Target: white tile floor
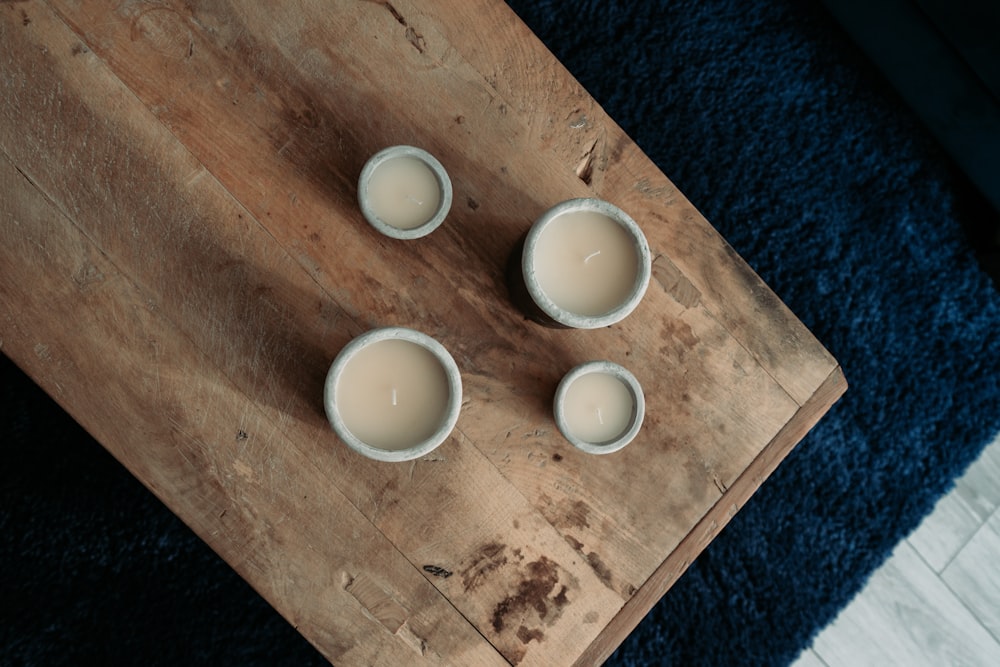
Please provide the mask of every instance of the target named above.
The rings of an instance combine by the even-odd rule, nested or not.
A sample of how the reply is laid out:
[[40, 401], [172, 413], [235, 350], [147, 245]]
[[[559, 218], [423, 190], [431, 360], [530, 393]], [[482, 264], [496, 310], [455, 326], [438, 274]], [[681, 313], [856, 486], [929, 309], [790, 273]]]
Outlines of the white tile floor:
[[915, 532], [897, 546], [889, 560], [875, 572], [866, 587], [815, 640], [811, 648], [803, 652], [793, 667], [940, 667], [953, 665], [995, 667], [1000, 665], [1000, 439], [999, 435]]

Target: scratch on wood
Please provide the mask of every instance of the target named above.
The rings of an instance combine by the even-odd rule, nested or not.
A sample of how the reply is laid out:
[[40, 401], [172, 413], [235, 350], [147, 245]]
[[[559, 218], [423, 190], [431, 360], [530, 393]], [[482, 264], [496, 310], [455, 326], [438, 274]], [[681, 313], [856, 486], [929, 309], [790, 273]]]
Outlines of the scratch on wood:
[[387, 591], [375, 581], [364, 573], [355, 575], [344, 572], [341, 578], [344, 590], [350, 594], [360, 605], [364, 614], [378, 622], [416, 652], [423, 656], [426, 649], [426, 641], [414, 633], [408, 624], [410, 612]]
[[409, 626], [407, 621], [395, 632], [396, 636], [404, 643], [420, 655], [424, 657], [426, 650], [426, 641], [422, 638], [415, 634]]
[[423, 54], [426, 49], [426, 42], [423, 36], [415, 31], [412, 27], [407, 27], [405, 34], [407, 40], [419, 53]]
[[34, 351], [36, 355], [40, 360], [45, 361], [50, 360], [50, 355], [48, 346], [41, 343], [39, 343], [34, 346]]
[[591, 185], [593, 173], [594, 154], [598, 141], [596, 138], [585, 152], [581, 160], [575, 170], [577, 177], [587, 185]]
[[84, 289], [94, 284], [102, 283], [106, 278], [101, 271], [93, 264], [86, 262], [74, 276], [73, 279], [80, 289]]
[[679, 304], [685, 308], [692, 308], [700, 303], [700, 292], [670, 259], [664, 255], [658, 255], [652, 263], [652, 276], [665, 292], [669, 295]]
[[717, 475], [713, 475], [713, 481], [715, 485], [719, 490], [723, 494], [727, 493], [728, 487]]
[[283, 156], [284, 151], [293, 143], [295, 139], [294, 135], [288, 139], [278, 150], [276, 154], [279, 156]]
[[407, 26], [407, 22], [404, 18], [393, 5], [389, 2], [382, 2], [381, 4], [386, 8], [399, 23], [404, 26]]

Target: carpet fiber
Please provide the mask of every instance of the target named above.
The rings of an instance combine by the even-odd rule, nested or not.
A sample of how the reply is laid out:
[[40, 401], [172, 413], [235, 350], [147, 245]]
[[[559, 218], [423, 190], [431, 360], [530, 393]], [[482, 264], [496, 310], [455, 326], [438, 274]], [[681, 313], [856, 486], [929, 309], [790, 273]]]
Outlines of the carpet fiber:
[[[620, 3], [511, 0], [516, 11], [843, 364], [851, 388], [611, 658], [614, 665], [775, 665], [788, 663], [861, 587], [867, 577], [929, 510], [1000, 427], [1000, 296], [974, 259], [965, 228], [986, 214], [980, 199], [823, 9], [785, 0], [704, 0]], [[11, 664], [321, 664], [318, 655], [255, 593], [6, 360], [0, 358], [0, 435], [5, 461], [0, 470], [0, 661]]]

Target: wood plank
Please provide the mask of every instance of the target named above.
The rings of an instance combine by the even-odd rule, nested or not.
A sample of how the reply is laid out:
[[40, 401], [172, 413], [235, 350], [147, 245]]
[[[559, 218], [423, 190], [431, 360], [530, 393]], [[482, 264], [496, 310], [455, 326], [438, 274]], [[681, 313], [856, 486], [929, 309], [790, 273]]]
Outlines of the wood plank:
[[608, 658], [620, 642], [615, 638], [629, 634], [654, 605], [687, 569], [693, 561], [736, 514], [797, 443], [801, 440], [842, 393], [845, 381], [841, 371], [838, 367], [830, 375], [825, 383], [749, 466], [680, 544], [664, 561], [608, 625], [597, 639], [579, 658], [577, 665], [599, 664]]
[[[357, 328], [338, 308], [326, 304], [321, 290], [266, 234], [254, 233], [258, 223], [224, 191], [158, 123], [141, 122], [146, 111], [89, 53], [58, 60], [67, 100], [59, 128], [68, 128], [67, 135], [47, 140], [30, 131], [33, 113], [44, 104], [57, 84], [43, 63], [18, 80], [31, 83], [18, 91], [24, 114], [10, 124], [29, 138], [19, 145], [16, 137], [4, 136], [5, 144], [22, 148], [16, 158], [37, 184], [142, 287], [155, 294], [157, 285], [174, 284], [182, 275], [187, 289], [161, 291], [154, 300], [157, 311], [175, 324], [194, 350], [204, 350], [246, 397], [273, 408], [266, 432], [293, 436], [296, 452], [322, 464], [324, 483], [338, 487], [416, 565], [439, 565], [458, 573], [481, 568], [490, 576], [433, 580], [510, 660], [529, 659], [544, 662], [566, 647], [588, 643], [623, 600], [604, 586], [591, 566], [474, 450], [457, 437], [417, 471], [415, 466], [386, 466], [352, 455], [337, 445], [318, 404], [324, 374], [332, 355]], [[38, 43], [23, 46], [53, 54], [71, 54], [76, 43], [54, 18], [39, 12], [33, 17]], [[66, 182], [48, 168], [74, 158], [98, 165], [111, 161], [128, 163], [130, 180], [103, 179], [87, 169]], [[242, 424], [231, 422], [230, 430], [250, 433]], [[209, 535], [210, 545], [232, 537]], [[123, 235], [121, 220], [136, 221]], [[228, 225], [202, 224], [198, 221], [228, 221]], [[223, 543], [218, 550], [225, 556], [230, 546]], [[484, 552], [497, 562], [482, 563]], [[81, 143], [98, 152], [92, 157]]]
[[[386, 311], [385, 293], [393, 291], [405, 305], [427, 309], [417, 291], [445, 294], [442, 311], [497, 317], [492, 303], [507, 304], [500, 275], [505, 255], [536, 213], [563, 197], [587, 193], [571, 170], [546, 179], [537, 165], [520, 160], [532, 135], [525, 119], [514, 115], [452, 51], [447, 67], [426, 63], [423, 54], [413, 49], [392, 13], [373, 3], [358, 10], [330, 11], [303, 36], [295, 13], [252, 11], [206, 6], [186, 21], [186, 8], [143, 14], [125, 12], [116, 23], [96, 7], [62, 8], [77, 30], [165, 123], [334, 297], [347, 291], [361, 313], [379, 313], [386, 323], [409, 323], [416, 312]], [[604, 332], [545, 332], [519, 322], [489, 334], [469, 328], [484, 321], [444, 323], [428, 312], [461, 362], [469, 393], [490, 399], [469, 402], [459, 427], [553, 523], [574, 528], [566, 537], [625, 598], [657, 565], [656, 555], [674, 547], [756, 453], [751, 443], [768, 441], [797, 407], [784, 391], [702, 306], [679, 303], [665, 292], [650, 295], [632, 321]], [[366, 156], [385, 144], [406, 141], [431, 146], [452, 172], [458, 202], [474, 199], [478, 208], [457, 211], [448, 221], [471, 251], [493, 261], [480, 276], [427, 272], [426, 266], [458, 265], [462, 260], [446, 255], [433, 259], [444, 246], [427, 244], [418, 258], [389, 246], [373, 234], [338, 234], [336, 259], [310, 237], [334, 228], [329, 199], [303, 185], [300, 175], [315, 170], [316, 151], [334, 144], [324, 133], [365, 127], [365, 137], [339, 138], [336, 147], [359, 146], [325, 165], [330, 181], [351, 185]], [[657, 438], [656, 420], [675, 425], [665, 450], [684, 459], [665, 469], [635, 464], [639, 446], [623, 453], [621, 469], [629, 476], [634, 502], [594, 503], [588, 495], [602, 497], [609, 476], [572, 449], [560, 454], [567, 472], [540, 471], [552, 458], [538, 450], [552, 435], [548, 404], [553, 388], [567, 368], [601, 353], [631, 367], [661, 367], [665, 356], [684, 368], [684, 380], [665, 372], [641, 378], [647, 394], [662, 397], [643, 434]], [[377, 64], [364, 57], [365, 43], [384, 34], [399, 37], [390, 47], [394, 62], [415, 63], [413, 71], [390, 82], [411, 104], [379, 111], [387, 128], [368, 119], [383, 84]], [[132, 37], [138, 24], [155, 35], [188, 35], [198, 56], [186, 60], [160, 56]], [[701, 503], [639, 514], [632, 510], [663, 498], [663, 485], [688, 487]], [[295, 193], [286, 199], [270, 197], [255, 207], [260, 187], [249, 168], [234, 171], [231, 155], [239, 152], [247, 165], [274, 165], [266, 177], [274, 190]], [[302, 128], [274, 109], [277, 100], [296, 100], [320, 119], [317, 128]], [[240, 114], [233, 114], [230, 94], [219, 95], [214, 84], [222, 78], [240, 79], [255, 96], [239, 98]], [[463, 229], [483, 225], [482, 215], [503, 213], [503, 219], [486, 222], [505, 237], [466, 238]], [[424, 101], [416, 87], [453, 90], [447, 114], [435, 110], [439, 97]], [[342, 216], [358, 219], [349, 187], [337, 202]], [[691, 452], [684, 444], [707, 437], [718, 438], [715, 448]], [[481, 145], [491, 125], [507, 139], [498, 146]], [[672, 315], [658, 332], [647, 325], [658, 309]], [[346, 94], [351, 103], [327, 110], [322, 101]], [[294, 39], [250, 42], [251, 35], [296, 35]], [[592, 521], [576, 519], [580, 506], [598, 510]], [[368, 272], [377, 277], [400, 275], [400, 282], [357, 279]], [[497, 152], [495, 157], [471, 165], [468, 156]], [[297, 137], [292, 145], [283, 139], [274, 162], [275, 136]], [[489, 191], [479, 181], [482, 170], [492, 170]], [[535, 382], [518, 386], [517, 375], [532, 372]], [[314, 226], [282, 224], [289, 219], [316, 220]], [[324, 60], [322, 69], [299, 66], [315, 58]], [[608, 577], [610, 560], [618, 564], [622, 575]], [[466, 132], [451, 131], [458, 116]], [[671, 263], [661, 256], [658, 277]], [[666, 516], [672, 530], [657, 530]], [[421, 22], [417, 32], [432, 34]], [[432, 133], [425, 126], [444, 123]], [[415, 13], [427, 22], [429, 11]], [[337, 42], [336, 52], [322, 45]], [[485, 99], [486, 112], [475, 108]]]
[[940, 574], [1000, 505], [1000, 445], [1000, 436], [984, 449], [980, 456], [956, 482], [955, 488], [939, 500], [931, 514], [927, 516], [907, 540], [934, 571]]
[[[836, 363], [810, 333], [693, 206], [503, 2], [480, 1], [444, 3], [446, 10], [415, 12], [476, 68], [511, 111], [525, 118], [524, 136], [555, 157], [551, 168], [575, 174], [590, 193], [613, 201], [641, 222], [659, 266], [655, 275], [663, 289], [685, 306], [702, 304], [780, 385], [800, 404], [808, 400], [817, 386], [823, 383]], [[516, 43], [518, 48], [483, 48], [482, 39], [464, 26], [486, 23], [498, 37], [497, 44]], [[407, 3], [406, 7], [424, 7], [426, 3]]]
[[[53, 269], [47, 261], [0, 267], [7, 290], [39, 312], [22, 322], [8, 315], [1, 334], [12, 356], [322, 650], [347, 662], [393, 661], [415, 645], [468, 664], [495, 659], [494, 645], [510, 663], [547, 664], [607, 656], [846, 387], [838, 364], [501, 2], [308, 2], [281, 8], [232, 4], [66, 2], [9, 4], [1, 8], [0, 150], [55, 212], [30, 234], [55, 234]], [[656, 281], [636, 313], [620, 325], [599, 331], [550, 331], [526, 322], [507, 302], [503, 276], [506, 255], [536, 215], [558, 200], [594, 193], [622, 205], [640, 220], [654, 249]], [[335, 440], [319, 403], [323, 376], [337, 349], [369, 326], [410, 325], [439, 338], [458, 360], [467, 395], [454, 436], [430, 457], [400, 465], [378, 464], [353, 454]], [[364, 224], [353, 198], [356, 176], [367, 156], [392, 143], [414, 143], [436, 154], [452, 174], [457, 204], [442, 229], [419, 241], [399, 244], [380, 236]], [[569, 447], [555, 432], [549, 403], [557, 381], [571, 365], [604, 357], [634, 369], [647, 393], [647, 421], [638, 440], [600, 462]], [[238, 504], [252, 521], [306, 523], [346, 502], [377, 544], [388, 544], [401, 561], [384, 568], [359, 548], [334, 582], [322, 556], [341, 563], [345, 554], [259, 526], [250, 544], [242, 533], [216, 530], [219, 510]], [[354, 648], [362, 628], [318, 611], [328, 601], [308, 583], [333, 582], [391, 631]], [[392, 634], [404, 608], [415, 619], [422, 605], [459, 630], [452, 647], [422, 628], [417, 640]], [[109, 265], [141, 298], [96, 288], [76, 307], [63, 293], [66, 274], [92, 287]], [[40, 309], [48, 291], [78, 317], [102, 323], [69, 336]], [[104, 403], [144, 412], [149, 443], [140, 446]], [[108, 396], [78, 398], [98, 357], [109, 380]], [[59, 341], [60, 363], [53, 366], [33, 351], [40, 333]], [[0, 217], [4, 235], [22, 236], [19, 214]], [[242, 476], [257, 494], [213, 481], [221, 475]], [[152, 401], [164, 376], [171, 392], [160, 410]], [[70, 248], [85, 242], [96, 260], [83, 264]], [[327, 516], [320, 521], [330, 535], [351, 541]], [[176, 445], [178, 424], [197, 447]], [[39, 293], [15, 294], [27, 276]], [[423, 566], [439, 567], [455, 576], [436, 577]], [[240, 452], [219, 451], [232, 439]], [[126, 313], [132, 328], [116, 329]]]
[[[442, 656], [461, 655], [472, 664], [507, 664], [342, 493], [327, 483], [322, 469], [271, 426], [277, 409], [252, 402], [164, 320], [151, 294], [133, 282], [73, 224], [36, 185], [2, 156], [0, 163], [0, 212], [7, 223], [0, 227], [0, 261], [13, 270], [0, 279], [0, 319], [5, 323], [4, 352], [16, 360], [35, 359], [32, 376], [142, 481], [177, 512], [266, 598], [286, 601], [279, 610], [333, 662], [347, 664], [436, 664]], [[10, 276], [33, 274], [32, 267], [45, 264], [48, 268], [31, 290], [23, 290]], [[266, 545], [278, 541], [298, 556], [289, 560]], [[92, 340], [105, 341], [98, 355], [89, 344]], [[309, 521], [288, 521], [292, 512], [309, 517]], [[328, 537], [337, 534], [351, 535], [350, 542]], [[198, 409], [184, 407], [194, 400]]]
[[994, 666], [1000, 653], [1000, 646], [904, 540], [897, 547], [888, 561], [876, 571], [864, 590], [813, 643], [813, 651], [830, 667], [865, 665], [905, 665], [913, 667], [929, 667], [946, 664]]
[[[998, 508], [961, 550], [942, 573], [942, 579], [962, 602], [970, 609], [977, 619], [996, 639], [1000, 642], [1000, 567], [997, 562], [1000, 551], [1000, 510]], [[1000, 486], [998, 478], [994, 478], [994, 486]], [[1000, 658], [1000, 651], [993, 657]]]

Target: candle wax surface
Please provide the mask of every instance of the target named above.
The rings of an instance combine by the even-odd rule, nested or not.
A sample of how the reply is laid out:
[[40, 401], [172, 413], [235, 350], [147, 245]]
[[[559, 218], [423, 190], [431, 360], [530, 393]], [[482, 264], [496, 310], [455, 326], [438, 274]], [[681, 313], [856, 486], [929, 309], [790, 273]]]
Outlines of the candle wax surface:
[[390, 339], [376, 342], [361, 349], [346, 363], [337, 385], [337, 407], [346, 426], [357, 438], [371, 446], [387, 450], [404, 449], [422, 442], [435, 433], [447, 416], [449, 389], [447, 375], [439, 360], [425, 348], [409, 341]]
[[406, 230], [418, 227], [428, 222], [435, 214], [440, 204], [441, 198], [440, 186], [434, 173], [426, 163], [414, 157], [402, 156], [387, 159], [379, 164], [372, 173], [368, 186], [368, 193], [370, 205], [375, 214], [390, 226]]
[[597, 316], [607, 313], [627, 300], [633, 289], [638, 269], [638, 257], [633, 238], [625, 228], [607, 216], [591, 211], [572, 211], [559, 216], [550, 222], [540, 233], [535, 246], [534, 264], [537, 281], [542, 290], [557, 306], [578, 315]]
[[616, 377], [605, 373], [596, 372], [583, 375], [573, 381], [567, 389], [564, 397], [563, 412], [568, 430], [579, 439], [592, 444], [599, 444], [614, 440], [623, 434], [629, 428], [634, 408], [634, 399], [628, 387]]

